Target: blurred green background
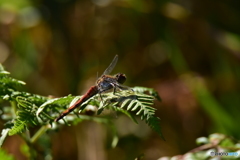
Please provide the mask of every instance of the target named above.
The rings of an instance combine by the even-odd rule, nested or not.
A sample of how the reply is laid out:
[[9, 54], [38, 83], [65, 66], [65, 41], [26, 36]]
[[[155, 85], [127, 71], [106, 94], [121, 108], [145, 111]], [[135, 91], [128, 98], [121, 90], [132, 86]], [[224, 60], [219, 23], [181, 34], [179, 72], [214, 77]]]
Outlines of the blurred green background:
[[[161, 119], [161, 125], [166, 141], [163, 140], [143, 123], [137, 125], [129, 119], [120, 115], [112, 115], [118, 117], [114, 120], [120, 140], [116, 148], [110, 148], [111, 135], [106, 126], [92, 122], [85, 122], [73, 127], [62, 127], [59, 132], [49, 133], [50, 137], [43, 137], [42, 146], [49, 146], [54, 159], [62, 160], [67, 159], [92, 160], [129, 160], [143, 154], [146, 160], [155, 160], [163, 156], [171, 156], [184, 153], [196, 147], [195, 138], [202, 136], [206, 136], [211, 133], [218, 132], [240, 138], [238, 123], [240, 119], [239, 113], [240, 99], [240, 1], [236, 0], [178, 0], [172, 1], [162, 0], [45, 0], [0, 0], [0, 61], [15, 78], [25, 81], [27, 84], [24, 90], [41, 95], [65, 96], [69, 94], [76, 95], [83, 94], [89, 87], [95, 83], [97, 75], [101, 75], [116, 54], [119, 54], [119, 61], [113, 72], [116, 73], [121, 72], [126, 74], [128, 78], [126, 82], [126, 86], [142, 86], [154, 88], [159, 92], [163, 102], [156, 102], [157, 114]], [[26, 159], [20, 146], [24, 143], [19, 136], [12, 136], [7, 139], [3, 148], [15, 156], [17, 160]], [[4, 122], [0, 122], [2, 127]]]

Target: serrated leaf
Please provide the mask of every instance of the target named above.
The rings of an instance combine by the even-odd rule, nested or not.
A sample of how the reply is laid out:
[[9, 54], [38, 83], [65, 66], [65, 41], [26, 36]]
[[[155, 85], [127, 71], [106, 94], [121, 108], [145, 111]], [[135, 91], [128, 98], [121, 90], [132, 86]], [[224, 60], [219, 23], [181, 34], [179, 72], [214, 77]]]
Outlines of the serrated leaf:
[[137, 86], [133, 88], [134, 91], [140, 93], [146, 94], [146, 92], [150, 92], [148, 93], [157, 99], [157, 100], [161, 101], [161, 99], [159, 95], [158, 96], [158, 92], [151, 88], [141, 87]]
[[133, 105], [134, 107], [136, 102], [132, 101], [130, 101], [132, 102], [128, 105], [127, 110], [131, 110], [129, 109], [133, 108]]
[[68, 105], [71, 106], [77, 102], [82, 96], [77, 96], [71, 101], [72, 102]]
[[131, 99], [129, 99], [125, 100], [121, 105], [121, 108], [127, 108], [127, 106], [131, 101]]
[[11, 136], [22, 132], [24, 131], [26, 126], [27, 126], [25, 121], [16, 121], [14, 124], [13, 128], [9, 131], [9, 135]]
[[99, 115], [103, 112], [104, 108], [102, 107], [103, 108], [99, 108], [97, 111], [97, 115]]
[[137, 102], [133, 102], [136, 104], [132, 107], [132, 110], [130, 111], [135, 111], [140, 107], [138, 103]]
[[63, 104], [65, 105], [69, 103], [68, 101], [72, 100], [71, 102], [72, 104], [74, 100], [74, 102], [77, 101], [80, 97], [81, 96], [76, 96], [73, 100], [73, 98], [69, 96], [64, 96], [66, 97], [56, 98], [48, 100], [39, 107], [36, 113], [37, 117], [39, 117], [39, 115], [45, 108], [47, 106], [51, 104]]
[[136, 115], [140, 115], [143, 111], [144, 113], [144, 110], [142, 110], [142, 106], [141, 108], [136, 114]]
[[147, 106], [151, 106], [155, 103], [151, 103], [143, 102], [140, 104]]
[[117, 107], [116, 106], [116, 111], [122, 112], [123, 113], [129, 117], [131, 119], [137, 124], [138, 124], [138, 123], [134, 116], [127, 111], [121, 108]]

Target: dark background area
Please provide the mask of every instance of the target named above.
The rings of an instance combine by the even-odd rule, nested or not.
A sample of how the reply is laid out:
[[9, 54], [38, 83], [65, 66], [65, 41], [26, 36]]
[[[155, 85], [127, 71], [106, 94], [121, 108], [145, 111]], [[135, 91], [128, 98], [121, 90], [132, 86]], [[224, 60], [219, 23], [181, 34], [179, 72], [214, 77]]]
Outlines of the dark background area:
[[[136, 86], [144, 86], [156, 89], [162, 98], [162, 102], [156, 102], [157, 116], [161, 118], [161, 125], [166, 141], [164, 141], [143, 122], [137, 125], [125, 116], [116, 115], [115, 122], [119, 136], [119, 142], [116, 148], [110, 148], [111, 133], [106, 126], [92, 122], [84, 122], [72, 127], [63, 127], [57, 132], [49, 133], [50, 137], [45, 137], [51, 148], [53, 159], [61, 159], [102, 160], [108, 159], [123, 160], [129, 160], [143, 154], [147, 160], [154, 160], [164, 156], [171, 156], [184, 153], [196, 147], [195, 138], [218, 132], [240, 138], [238, 123], [240, 119], [239, 113], [240, 99], [240, 12], [240, 0], [192, 0], [177, 0], [173, 1], [163, 0], [60, 0], [21, 0], [15, 1], [1, 0], [0, 5], [0, 61], [13, 76], [28, 83], [23, 90], [42, 95], [65, 96], [69, 94], [76, 95], [84, 94], [87, 89], [95, 83], [97, 75], [101, 75], [116, 54], [119, 54], [119, 61], [112, 74], [120, 72], [127, 75], [126, 85], [131, 87]], [[19, 159], [25, 159], [20, 147], [23, 142], [19, 136], [11, 136], [7, 140], [3, 148]]]

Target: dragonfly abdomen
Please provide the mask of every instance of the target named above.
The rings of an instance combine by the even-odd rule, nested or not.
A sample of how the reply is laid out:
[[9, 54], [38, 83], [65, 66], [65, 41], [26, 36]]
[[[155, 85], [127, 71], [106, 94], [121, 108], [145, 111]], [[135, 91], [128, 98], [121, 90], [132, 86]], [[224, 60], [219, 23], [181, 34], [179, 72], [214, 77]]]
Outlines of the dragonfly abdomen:
[[96, 86], [92, 86], [87, 92], [86, 94], [81, 97], [81, 99], [80, 99], [75, 103], [67, 109], [66, 110], [62, 112], [60, 116], [53, 121], [57, 122], [58, 121], [71, 112], [76, 108], [82, 104], [84, 102], [90, 98], [95, 95], [99, 92], [98, 89], [98, 87]]

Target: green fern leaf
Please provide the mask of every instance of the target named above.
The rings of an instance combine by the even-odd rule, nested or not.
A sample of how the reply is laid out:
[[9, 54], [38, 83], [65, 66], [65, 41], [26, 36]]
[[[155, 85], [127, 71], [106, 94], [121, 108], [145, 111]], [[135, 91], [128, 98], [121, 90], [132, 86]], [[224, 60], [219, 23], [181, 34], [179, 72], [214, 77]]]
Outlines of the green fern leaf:
[[145, 94], [149, 94], [156, 98], [157, 100], [161, 101], [161, 99], [158, 93], [158, 92], [151, 88], [137, 86], [133, 88], [134, 92]]
[[16, 120], [14, 123], [14, 125], [12, 129], [10, 130], [8, 134], [11, 136], [11, 135], [15, 135], [16, 134], [21, 133], [25, 130], [27, 126], [27, 122], [25, 121]]
[[137, 124], [138, 124], [138, 123], [134, 116], [127, 111], [119, 107], [113, 107], [114, 110], [122, 113], [126, 115], [131, 119]]
[[[129, 117], [135, 122], [137, 122], [130, 112], [128, 111], [134, 111], [136, 115], [140, 116], [142, 120], [144, 120], [149, 126], [151, 128], [155, 131], [164, 139], [163, 135], [162, 135], [160, 126], [160, 122], [158, 117], [155, 117], [155, 113], [156, 109], [152, 107], [154, 105], [154, 101], [158, 94], [152, 89], [141, 87], [135, 87], [139, 90], [136, 92], [123, 91], [119, 92], [120, 96], [113, 95], [113, 93], [109, 93], [105, 94], [108, 98], [104, 100], [110, 103], [104, 106], [101, 106], [101, 111], [106, 107], [112, 106], [112, 108], [119, 108], [114, 110], [116, 110], [121, 112], [125, 114]], [[150, 95], [145, 94], [146, 91], [150, 91], [149, 92]], [[115, 103], [111, 103], [112, 101], [116, 101]]]
[[131, 106], [129, 104], [131, 103], [131, 99], [128, 99], [126, 100], [122, 103], [121, 108], [127, 108], [128, 111], [128, 106]]
[[[58, 98], [50, 99], [48, 100], [39, 107], [36, 113], [37, 117], [39, 117], [40, 113], [44, 111], [48, 107], [52, 105], [61, 106], [67, 106], [70, 102], [74, 100], [74, 99], [70, 94], [69, 96]], [[76, 97], [79, 98], [79, 96]]]
[[165, 139], [161, 131], [160, 122], [160, 118], [153, 116], [149, 116], [149, 117], [145, 119], [145, 121], [150, 127], [151, 128], [161, 136], [164, 141]]
[[36, 118], [35, 115], [37, 108], [37, 106], [30, 101], [29, 100], [29, 99], [24, 97], [18, 96], [17, 98], [16, 96], [17, 106], [18, 106], [18, 110], [16, 114], [17, 116], [14, 121], [14, 125], [9, 132], [9, 135], [12, 135], [17, 134], [22, 132], [28, 127], [32, 125], [38, 125], [39, 123]]

